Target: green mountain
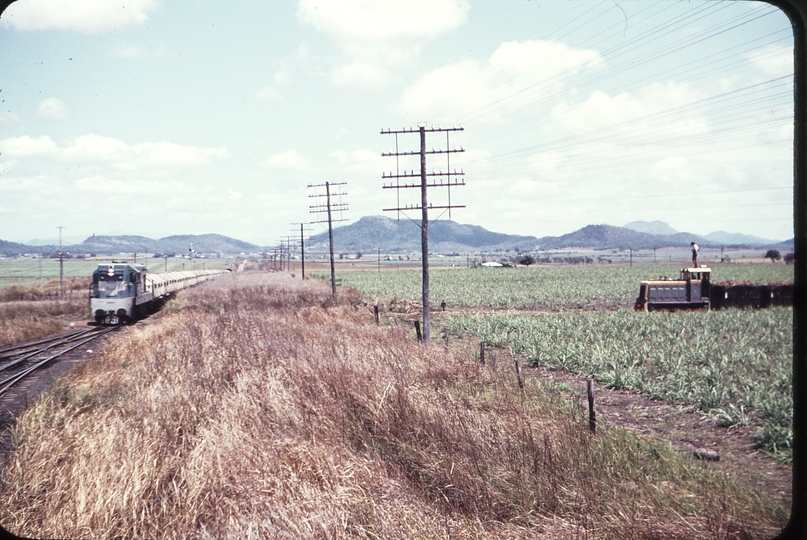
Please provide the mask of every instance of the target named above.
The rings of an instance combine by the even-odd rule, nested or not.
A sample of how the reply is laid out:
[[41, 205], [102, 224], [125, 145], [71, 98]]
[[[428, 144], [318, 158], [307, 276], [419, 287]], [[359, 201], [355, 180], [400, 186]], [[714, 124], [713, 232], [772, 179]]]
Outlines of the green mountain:
[[[334, 245], [336, 251], [347, 252], [372, 252], [379, 248], [386, 253], [418, 252], [421, 248], [421, 229], [419, 224], [407, 219], [399, 221], [383, 216], [365, 216], [355, 223], [334, 229]], [[461, 224], [448, 220], [438, 220], [429, 224], [429, 252], [438, 253], [507, 250], [531, 250], [536, 246], [537, 238], [532, 236], [511, 235], [489, 231], [479, 226]], [[324, 232], [309, 238], [309, 249], [316, 251], [324, 251], [328, 249], [328, 233]]]

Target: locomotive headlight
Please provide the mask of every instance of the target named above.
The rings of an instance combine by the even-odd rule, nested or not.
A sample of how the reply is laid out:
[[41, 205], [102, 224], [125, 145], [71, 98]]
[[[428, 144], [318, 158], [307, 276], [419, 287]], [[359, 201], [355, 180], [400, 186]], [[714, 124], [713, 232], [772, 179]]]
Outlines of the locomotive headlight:
[[108, 268], [107, 273], [107, 274], [109, 277], [113, 277], [114, 275], [114, 267], [110, 265]]

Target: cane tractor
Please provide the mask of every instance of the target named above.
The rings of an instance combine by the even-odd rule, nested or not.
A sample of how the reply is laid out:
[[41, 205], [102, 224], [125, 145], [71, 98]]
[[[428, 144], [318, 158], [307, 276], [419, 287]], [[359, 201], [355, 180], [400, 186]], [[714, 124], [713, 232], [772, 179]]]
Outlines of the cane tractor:
[[710, 309], [711, 303], [711, 269], [702, 264], [700, 267], [681, 268], [679, 280], [665, 279], [642, 281], [640, 285], [640, 290], [634, 306], [635, 310], [644, 311], [686, 309]]

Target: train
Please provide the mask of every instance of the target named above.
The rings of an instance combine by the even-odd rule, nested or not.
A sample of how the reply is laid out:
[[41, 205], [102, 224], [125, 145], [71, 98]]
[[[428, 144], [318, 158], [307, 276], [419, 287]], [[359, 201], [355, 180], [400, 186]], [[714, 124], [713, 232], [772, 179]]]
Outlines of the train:
[[132, 322], [155, 308], [158, 302], [176, 291], [216, 277], [224, 273], [224, 270], [201, 270], [183, 271], [148, 274], [145, 264], [113, 263], [99, 264], [92, 276], [92, 282], [90, 292], [90, 305], [91, 317], [99, 324], [118, 324]]
[[704, 309], [709, 310], [711, 306], [711, 269], [702, 265], [698, 267], [681, 268], [679, 280], [665, 279], [641, 281], [639, 294], [634, 304], [634, 309], [638, 311], [644, 311], [682, 309]]

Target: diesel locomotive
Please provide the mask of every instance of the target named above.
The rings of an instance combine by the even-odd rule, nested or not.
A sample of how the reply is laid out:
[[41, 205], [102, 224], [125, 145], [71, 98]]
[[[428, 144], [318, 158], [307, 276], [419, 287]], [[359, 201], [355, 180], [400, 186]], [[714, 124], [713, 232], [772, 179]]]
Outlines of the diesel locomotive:
[[113, 263], [107, 264], [99, 264], [97, 269], [93, 272], [90, 294], [90, 303], [91, 315], [98, 324], [119, 324], [133, 321], [155, 307], [155, 302], [178, 290], [215, 277], [224, 272], [220, 270], [198, 270], [148, 274], [145, 264]]

